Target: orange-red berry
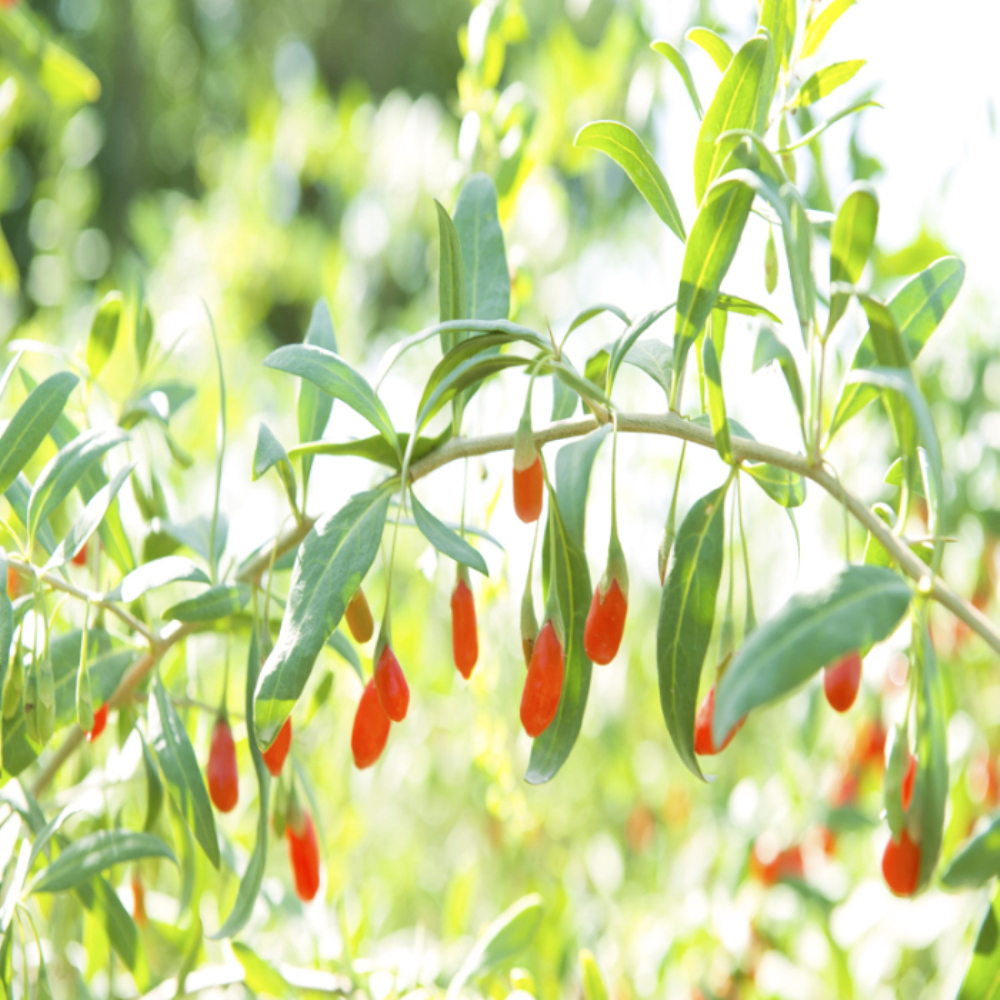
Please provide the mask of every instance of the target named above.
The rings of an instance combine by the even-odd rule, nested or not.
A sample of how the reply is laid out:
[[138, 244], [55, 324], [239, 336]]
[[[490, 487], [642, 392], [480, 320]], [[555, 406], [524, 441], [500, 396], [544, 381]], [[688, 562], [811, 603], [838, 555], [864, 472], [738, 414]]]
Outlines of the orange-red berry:
[[307, 902], [312, 900], [318, 891], [320, 879], [320, 863], [318, 842], [313, 821], [308, 812], [296, 807], [292, 810], [296, 815], [290, 816], [285, 828], [285, 834], [288, 846], [290, 863], [293, 873], [296, 891], [301, 900]]
[[238, 771], [234, 741], [230, 725], [226, 716], [219, 716], [213, 729], [209, 757], [206, 770], [209, 794], [214, 805], [221, 812], [229, 812], [237, 805], [239, 793], [238, 780]]
[[88, 543], [85, 543], [83, 547], [71, 558], [71, 563], [76, 566], [85, 566], [87, 561], [88, 551]]
[[909, 753], [907, 770], [902, 780], [900, 788], [900, 795], [902, 807], [904, 811], [908, 811], [911, 803], [917, 770], [917, 759]]
[[147, 924], [147, 916], [145, 908], [144, 886], [138, 872], [133, 872], [131, 879], [131, 886], [133, 897], [133, 919], [138, 926], [143, 927]]
[[374, 679], [379, 700], [386, 715], [391, 721], [402, 722], [407, 713], [409, 702], [409, 688], [402, 670], [396, 657], [390, 646], [386, 644], [380, 654], [374, 670]]
[[862, 670], [862, 662], [858, 651], [854, 650], [824, 670], [824, 688], [827, 700], [833, 709], [841, 713], [848, 711], [855, 702], [860, 686]]
[[542, 510], [544, 489], [544, 478], [540, 455], [536, 455], [534, 462], [520, 471], [515, 464], [513, 472], [513, 491], [515, 511], [518, 517], [525, 523], [537, 522]]
[[359, 587], [345, 609], [345, 618], [349, 629], [356, 642], [365, 643], [371, 639], [374, 631], [374, 622], [370, 608], [362, 588]]
[[547, 729], [555, 717], [561, 697], [564, 678], [564, 653], [553, 624], [550, 619], [543, 626], [534, 644], [521, 700], [520, 717], [523, 728], [534, 739]]
[[750, 861], [751, 873], [767, 887], [786, 880], [801, 880], [804, 876], [804, 869], [801, 847], [796, 845], [778, 852], [768, 860], [764, 860], [759, 849], [759, 845], [755, 845]]
[[714, 712], [714, 695], [715, 689], [714, 684], [699, 707], [696, 717], [694, 747], [695, 753], [700, 756], [716, 755], [727, 747], [746, 720], [745, 715], [730, 732], [721, 746], [716, 747], [712, 733], [712, 723]]
[[93, 742], [99, 737], [106, 727], [108, 716], [108, 704], [104, 703], [99, 708], [94, 711], [94, 720], [92, 729], [86, 733], [86, 738], [88, 742]]
[[617, 579], [613, 579], [605, 594], [602, 598], [600, 584], [595, 589], [591, 606], [586, 621], [584, 635], [584, 645], [587, 656], [596, 664], [603, 665], [610, 663], [617, 654], [622, 640], [627, 612], [627, 597], [622, 592]]
[[278, 735], [262, 756], [265, 764], [273, 777], [279, 777], [286, 758], [289, 752], [292, 738], [292, 725], [290, 715], [285, 721]]
[[912, 896], [918, 887], [921, 862], [921, 848], [910, 838], [908, 831], [903, 830], [898, 840], [891, 839], [885, 849], [882, 861], [883, 876], [889, 888], [896, 896]]
[[469, 679], [478, 659], [479, 651], [476, 612], [473, 594], [465, 580], [460, 576], [456, 582], [451, 598], [453, 656], [456, 667], [465, 679]]
[[7, 592], [8, 596], [11, 600], [15, 600], [22, 593], [22, 584], [20, 574], [12, 567], [8, 565], [7, 572]]
[[358, 705], [353, 725], [351, 743], [353, 756], [356, 767], [364, 769], [374, 765], [381, 755], [386, 745], [391, 724], [390, 720], [382, 708], [373, 678], [367, 684]]

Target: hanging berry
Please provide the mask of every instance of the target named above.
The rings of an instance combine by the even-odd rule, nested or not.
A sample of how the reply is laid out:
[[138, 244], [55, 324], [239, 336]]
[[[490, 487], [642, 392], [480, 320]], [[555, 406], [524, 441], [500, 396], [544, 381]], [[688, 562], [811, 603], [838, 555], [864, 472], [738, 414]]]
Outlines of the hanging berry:
[[285, 721], [275, 740], [262, 754], [264, 762], [273, 777], [278, 777], [282, 770], [285, 760], [289, 753], [292, 737], [292, 725], [290, 715]]
[[320, 863], [318, 842], [313, 821], [309, 813], [301, 808], [294, 797], [289, 808], [285, 830], [289, 853], [289, 859], [294, 878], [296, 893], [303, 902], [311, 901], [317, 895], [320, 879]]
[[206, 770], [209, 794], [214, 805], [221, 812], [230, 812], [237, 804], [239, 795], [238, 772], [234, 741], [228, 719], [224, 714], [220, 714], [213, 729], [208, 762]]
[[145, 927], [148, 921], [145, 906], [145, 902], [144, 887], [138, 870], [134, 870], [131, 877], [131, 887], [133, 898], [133, 918], [135, 922], [140, 928]]
[[354, 761], [357, 769], [363, 769], [373, 766], [381, 755], [387, 743], [391, 722], [382, 707], [373, 677], [366, 686], [358, 705], [353, 725], [351, 743]]
[[22, 584], [20, 574], [12, 567], [8, 565], [7, 573], [6, 587], [8, 596], [12, 601], [18, 598], [22, 591]]
[[106, 727], [108, 716], [108, 704], [104, 703], [99, 708], [94, 711], [94, 723], [92, 729], [86, 733], [86, 738], [88, 742], [93, 742], [99, 737]]
[[354, 595], [349, 602], [345, 611], [345, 618], [352, 637], [359, 643], [367, 643], [371, 638], [374, 632], [374, 623], [371, 611], [363, 590], [360, 585]]
[[715, 686], [713, 685], [699, 707], [696, 717], [694, 747], [695, 753], [701, 756], [709, 756], [722, 752], [729, 744], [735, 735], [742, 727], [746, 720], [745, 716], [741, 719], [728, 735], [720, 747], [715, 746], [712, 730], [712, 723], [714, 712], [714, 698]]
[[556, 625], [551, 618], [546, 618], [534, 645], [521, 700], [520, 717], [524, 729], [532, 739], [542, 734], [552, 722], [557, 712], [561, 696], [564, 678], [564, 661], [563, 644], [557, 631]]
[[409, 688], [402, 670], [389, 642], [380, 638], [380, 643], [385, 642], [378, 653], [374, 674], [374, 679], [378, 697], [385, 715], [392, 721], [400, 722], [405, 719], [409, 704]]
[[921, 863], [921, 850], [919, 845], [912, 840], [908, 832], [904, 828], [898, 839], [890, 839], [883, 854], [882, 865], [883, 876], [890, 890], [897, 896], [908, 897], [914, 894], [918, 886]]
[[88, 553], [88, 543], [85, 543], [83, 547], [71, 558], [71, 563], [76, 566], [81, 567], [86, 565]]
[[513, 492], [515, 511], [518, 517], [525, 523], [531, 523], [538, 520], [542, 511], [544, 488], [544, 473], [541, 462], [541, 458], [535, 446], [530, 417], [531, 390], [529, 389], [525, 410], [517, 429], [514, 440], [513, 471]]
[[465, 679], [469, 679], [478, 660], [479, 651], [476, 612], [474, 598], [469, 584], [468, 571], [460, 563], [457, 568], [456, 581], [451, 597], [453, 658], [457, 669]]
[[824, 691], [830, 705], [836, 712], [845, 713], [853, 706], [859, 690], [862, 672], [862, 660], [858, 651], [854, 650], [824, 670]]

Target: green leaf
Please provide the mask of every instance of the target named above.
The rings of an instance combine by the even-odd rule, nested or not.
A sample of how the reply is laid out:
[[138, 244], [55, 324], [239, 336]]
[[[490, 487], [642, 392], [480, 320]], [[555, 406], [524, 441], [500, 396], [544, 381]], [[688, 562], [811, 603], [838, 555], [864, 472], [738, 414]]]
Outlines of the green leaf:
[[355, 495], [341, 511], [320, 518], [300, 546], [293, 571], [287, 608], [277, 642], [261, 672], [256, 690], [254, 715], [258, 741], [266, 747], [273, 741], [303, 690], [321, 648], [340, 621], [349, 602], [367, 573], [378, 551], [391, 492], [384, 488]]
[[276, 466], [278, 474], [290, 503], [294, 509], [296, 498], [296, 483], [294, 471], [285, 449], [265, 424], [261, 422], [254, 454], [251, 481], [255, 481], [265, 474], [269, 469]]
[[[10, 650], [14, 629], [13, 608], [6, 588], [7, 572], [6, 562], [0, 552], [0, 571], [4, 584], [0, 591], [0, 696], [3, 693], [10, 661]], [[0, 717], [0, 727], [4, 726], [3, 721]]]
[[160, 838], [148, 833], [125, 830], [101, 830], [81, 837], [63, 849], [57, 858], [37, 875], [31, 884], [31, 892], [57, 892], [72, 889], [88, 881], [94, 876], [114, 866], [149, 858], [165, 858], [177, 864], [176, 856]]
[[180, 556], [168, 556], [145, 563], [127, 575], [115, 589], [107, 594], [107, 599], [119, 601], [130, 604], [148, 592], [174, 582], [184, 581], [208, 584], [210, 580], [208, 576], [188, 558]]
[[[385, 407], [364, 378], [334, 352], [315, 345], [287, 345], [273, 352], [265, 359], [264, 366], [297, 376], [315, 385], [330, 397], [341, 400], [370, 422], [393, 448], [397, 447], [397, 436]], [[315, 439], [317, 432], [311, 431], [310, 437]]]
[[778, 339], [773, 330], [767, 323], [761, 323], [758, 333], [753, 360], [753, 372], [776, 360], [779, 365], [799, 415], [804, 418], [805, 408], [805, 398], [796, 363], [789, 349]]
[[353, 668], [358, 677], [363, 683], [366, 679], [362, 667], [361, 661], [355, 648], [339, 629], [334, 631], [325, 644], [334, 651], [349, 665]]
[[736, 654], [716, 687], [712, 735], [720, 746], [737, 723], [752, 709], [775, 702], [806, 682], [822, 668], [851, 651], [868, 648], [893, 633], [908, 609], [911, 593], [908, 583], [897, 574], [881, 566], [847, 566], [820, 590], [795, 595], [773, 618], [758, 626]]
[[584, 1000], [608, 1000], [608, 993], [602, 976], [593, 955], [589, 950], [584, 949], [579, 953], [583, 983]]
[[120, 489], [135, 467], [135, 463], [130, 462], [117, 473], [110, 482], [95, 493], [73, 524], [65, 537], [53, 553], [43, 568], [43, 572], [62, 566], [80, 552], [93, 533], [97, 530]]
[[963, 980], [956, 1000], [998, 1000], [1000, 996], [1000, 922], [997, 917], [1000, 912], [1000, 891], [998, 891], [993, 900], [980, 928], [974, 948], [970, 964]]
[[154, 828], [162, 807], [164, 790], [158, 766], [155, 758], [141, 727], [137, 727], [140, 737], [142, 749], [144, 769], [146, 778], [147, 798], [146, 816], [143, 829], [148, 832]]
[[686, 238], [685, 228], [672, 193], [661, 170], [636, 133], [626, 125], [612, 121], [597, 121], [589, 124], [580, 129], [574, 140], [575, 146], [600, 150], [610, 157], [624, 169], [636, 187], [663, 222], [684, 242]]
[[781, 325], [781, 319], [774, 313], [765, 307], [746, 299], [724, 293], [719, 293], [714, 308], [726, 312], [752, 316], [764, 316], [772, 322]]
[[708, 389], [709, 409], [712, 428], [719, 457], [727, 464], [732, 464], [733, 456], [723, 392], [721, 370], [712, 337], [704, 337], [702, 355], [704, 371]]
[[103, 298], [95, 314], [88, 336], [85, 360], [92, 375], [96, 380], [112, 353], [116, 342], [123, 309], [123, 299], [120, 291], [111, 291]]
[[[322, 437], [330, 418], [334, 401], [324, 392], [320, 392], [307, 378], [300, 384], [297, 405], [297, 420], [300, 442], [312, 441]], [[338, 348], [331, 314], [325, 299], [321, 298], [315, 303], [303, 344], [315, 346], [336, 354]], [[303, 491], [307, 490], [313, 459], [307, 455], [302, 458]]]
[[543, 913], [541, 897], [535, 893], [521, 898], [490, 924], [481, 936], [449, 984], [445, 1000], [456, 1000], [465, 984], [473, 977], [498, 968], [511, 961], [531, 944], [540, 927]]
[[[459, 236], [451, 217], [441, 204], [435, 200], [439, 227], [439, 317], [442, 322], [466, 318], [465, 285], [465, 277], [461, 246]], [[459, 334], [455, 332], [442, 332], [441, 337], [443, 350], [445, 353], [453, 347]]]
[[767, 494], [773, 500], [781, 506], [787, 508], [794, 508], [803, 504], [806, 496], [805, 481], [801, 475], [783, 468], [765, 463], [744, 463], [742, 467]]
[[160, 679], [155, 676], [147, 711], [148, 736], [167, 783], [171, 799], [213, 866], [219, 868], [219, 848], [212, 808], [196, 756], [187, 733]]
[[[405, 453], [410, 437], [409, 433], [399, 433], [398, 438], [399, 450], [392, 448], [381, 435], [339, 443], [323, 441], [309, 442], [292, 448], [288, 453], [291, 459], [305, 454], [339, 456], [347, 455], [364, 458], [389, 467], [397, 471], [401, 470], [401, 453]], [[419, 460], [432, 452], [452, 437], [454, 428], [450, 425], [439, 434], [433, 437], [418, 437], [411, 456], [411, 463]]]
[[941, 875], [941, 882], [946, 888], [960, 890], [980, 887], [1000, 873], [1000, 817], [997, 817], [983, 830], [967, 841], [953, 857]]
[[489, 575], [487, 566], [483, 556], [462, 537], [449, 528], [421, 504], [412, 489], [410, 493], [415, 522], [420, 531], [433, 547], [457, 562], [476, 570], [485, 576]]
[[[608, 358], [608, 370], [605, 376], [609, 391], [615, 380], [620, 366], [636, 345], [640, 337], [657, 321], [675, 305], [671, 304], [666, 307], [649, 313], [641, 319], [632, 324], [628, 328], [615, 343]], [[658, 381], [659, 376], [651, 376]]]
[[864, 99], [850, 105], [819, 124], [803, 135], [795, 142], [782, 145], [775, 153], [781, 156], [791, 153], [810, 144], [831, 126], [844, 118], [868, 108], [879, 108], [883, 106], [872, 100]]
[[733, 59], [732, 49], [724, 39], [714, 31], [703, 27], [696, 27], [689, 30], [685, 37], [705, 51], [716, 65], [720, 72], [725, 73], [729, 67]]
[[551, 420], [556, 421], [567, 419], [575, 413], [579, 399], [579, 396], [560, 379], [554, 378], [552, 383], [553, 393], [553, 401], [551, 415]]
[[11, 420], [0, 437], [0, 493], [6, 492], [56, 423], [79, 380], [77, 376], [67, 372], [59, 372], [33, 388]]
[[[965, 264], [954, 256], [940, 259], [909, 281], [888, 303], [888, 308], [911, 359], [916, 359], [928, 339], [940, 323], [961, 288], [965, 273]], [[878, 391], [864, 384], [848, 383], [843, 389], [829, 433], [830, 438], [847, 421], [877, 397]], [[868, 334], [859, 342], [850, 369], [871, 368], [877, 360], [873, 339]]]
[[207, 622], [231, 616], [240, 612], [249, 604], [252, 589], [246, 584], [219, 584], [209, 588], [193, 598], [182, 601], [166, 609], [162, 614], [163, 619], [167, 621], [196, 622]]
[[[788, 68], [794, 46], [797, 27], [797, 0], [762, 0], [760, 13], [759, 26], [766, 29], [772, 40], [776, 58], [773, 75], [776, 82], [778, 65]], [[773, 81], [771, 95], [773, 99]]]
[[724, 545], [724, 502], [726, 487], [708, 493], [694, 504], [682, 522], [675, 539], [665, 584], [662, 590], [657, 629], [656, 649], [661, 707], [671, 739], [682, 761], [696, 777], [703, 777], [694, 749], [694, 733], [700, 677], [712, 632], [717, 594], [722, 572]]
[[664, 390], [668, 401], [670, 395], [673, 370], [673, 354], [670, 348], [660, 340], [649, 340], [634, 344], [624, 358], [624, 362], [644, 372]]
[[832, 230], [830, 273], [831, 301], [827, 329], [828, 336], [845, 311], [850, 295], [834, 290], [837, 283], [856, 285], [860, 279], [874, 244], [879, 208], [877, 196], [873, 188], [864, 181], [854, 184], [841, 204]]
[[[769, 52], [770, 43], [766, 37], [756, 36], [744, 44], [728, 66], [705, 115], [699, 132], [694, 155], [694, 185], [696, 202], [701, 206], [712, 182], [722, 171], [728, 151], [721, 148], [716, 141], [721, 134], [732, 129], [755, 127], [759, 89]], [[701, 39], [711, 34], [704, 29], [695, 29]]]
[[33, 487], [28, 506], [28, 521], [27, 526], [29, 539], [34, 537], [40, 525], [45, 523], [50, 515], [106, 452], [129, 439], [128, 435], [118, 428], [84, 432], [71, 440], [45, 466]]
[[466, 180], [459, 194], [454, 215], [454, 223], [461, 245], [465, 283], [466, 314], [468, 318], [483, 320], [507, 319], [510, 308], [510, 278], [505, 249], [503, 232], [499, 222], [496, 190], [492, 179], [484, 173], [475, 173]]
[[589, 693], [592, 665], [584, 650], [583, 636], [592, 590], [584, 546], [585, 513], [591, 473], [597, 451], [609, 432], [608, 424], [578, 441], [560, 448], [556, 458], [556, 487], [552, 502], [552, 530], [546, 532], [543, 549], [547, 557], [554, 545], [554, 561], [546, 560], [547, 565], [555, 565], [555, 579], [547, 581], [549, 587], [555, 586], [566, 634], [564, 685], [556, 716], [547, 729], [534, 740], [525, 780], [530, 784], [542, 784], [552, 779], [566, 761], [579, 735]]
[[665, 40], [658, 40], [651, 43], [651, 48], [667, 58], [677, 70], [682, 79], [699, 118], [703, 118], [704, 113], [688, 63], [677, 48]]
[[902, 785], [909, 765], [910, 755], [906, 725], [897, 723], [892, 728], [887, 739], [887, 761], [883, 781], [883, 799], [887, 821], [893, 838], [898, 838], [905, 825], [905, 814], [902, 802]]
[[213, 940], [232, 937], [240, 932], [248, 922], [261, 889], [266, 865], [268, 836], [270, 785], [271, 779], [252, 731], [253, 724], [254, 694], [261, 663], [260, 646], [256, 627], [252, 630], [248, 656], [245, 690], [245, 711], [248, 728], [248, 745], [257, 779], [259, 792], [258, 807], [257, 838], [253, 852], [242, 875], [239, 888], [231, 912], [217, 932], [207, 936]]
[[866, 60], [852, 60], [832, 64], [816, 72], [802, 84], [791, 103], [791, 107], [806, 107], [818, 101], [854, 77], [866, 63]]
[[140, 373], [145, 369], [154, 335], [154, 324], [152, 314], [146, 301], [141, 293], [135, 309], [135, 323], [133, 333], [133, 339], [136, 356]]
[[800, 54], [800, 59], [805, 59], [814, 54], [830, 29], [843, 14], [854, 4], [856, 0], [832, 0], [812, 22], [807, 28]]
[[123, 408], [118, 424], [128, 431], [148, 418], [163, 427], [168, 427], [172, 417], [197, 395], [195, 387], [187, 383], [176, 381], [169, 381], [154, 385], [128, 401]]
[[291, 987], [273, 966], [261, 959], [249, 946], [242, 942], [234, 941], [232, 947], [234, 954], [244, 970], [244, 985], [253, 994], [261, 994], [283, 998], [291, 995]]

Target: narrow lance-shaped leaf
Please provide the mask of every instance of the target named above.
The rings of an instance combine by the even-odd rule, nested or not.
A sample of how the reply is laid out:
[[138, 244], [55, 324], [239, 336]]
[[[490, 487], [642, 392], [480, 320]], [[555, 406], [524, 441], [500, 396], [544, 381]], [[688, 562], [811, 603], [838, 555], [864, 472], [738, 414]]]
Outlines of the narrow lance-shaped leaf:
[[854, 4], [856, 0], [832, 0], [809, 25], [806, 32], [800, 54], [800, 58], [805, 59], [814, 54], [829, 31], [839, 18]]
[[339, 511], [318, 520], [299, 548], [293, 572], [287, 607], [277, 642], [260, 673], [254, 700], [254, 719], [258, 745], [266, 747], [274, 740], [304, 688], [320, 650], [341, 619], [348, 604], [374, 561], [381, 539], [391, 492], [384, 488], [356, 495]]
[[575, 146], [600, 150], [610, 157], [623, 168], [647, 202], [661, 219], [682, 241], [686, 241], [686, 232], [672, 193], [660, 168], [637, 134], [626, 125], [613, 121], [597, 121], [584, 126], [577, 134], [574, 141]]
[[732, 464], [733, 456], [723, 392], [721, 370], [712, 337], [705, 337], [702, 350], [703, 366], [708, 390], [709, 410], [713, 434], [720, 459], [727, 464]]
[[793, 402], [801, 418], [805, 415], [805, 396], [795, 361], [788, 347], [779, 340], [768, 323], [762, 322], [759, 329], [753, 360], [753, 370], [756, 371], [772, 362], [778, 363], [790, 392]]
[[694, 749], [695, 718], [701, 673], [713, 629], [716, 600], [722, 571], [724, 547], [724, 498], [727, 491], [725, 487], [713, 491], [696, 502], [685, 517], [675, 537], [665, 584], [662, 590], [657, 629], [656, 649], [661, 707], [669, 734], [682, 761], [697, 778], [703, 777]]
[[130, 604], [148, 592], [171, 583], [180, 581], [195, 582], [206, 584], [210, 583], [209, 576], [190, 559], [180, 556], [168, 556], [145, 563], [127, 575], [115, 589], [106, 595], [108, 599], [121, 601]]
[[854, 77], [867, 62], [864, 60], [853, 60], [831, 64], [816, 72], [802, 84], [791, 103], [796, 107], [806, 107], [823, 98]]
[[833, 115], [811, 129], [794, 142], [786, 142], [775, 152], [782, 157], [808, 145], [834, 124], [853, 114], [869, 108], [882, 108], [879, 103], [869, 99], [863, 99], [852, 104]]
[[462, 537], [444, 524], [422, 505], [411, 490], [410, 495], [415, 522], [422, 534], [436, 549], [452, 559], [488, 576], [488, 570], [483, 556]]
[[733, 59], [732, 49], [720, 35], [710, 29], [702, 27], [696, 27], [689, 30], [685, 37], [706, 52], [718, 68], [720, 72], [725, 73]]
[[682, 79], [699, 118], [703, 117], [704, 113], [690, 69], [686, 60], [677, 48], [665, 40], [657, 40], [651, 43], [651, 48], [665, 57], [676, 68]]
[[879, 566], [847, 566], [820, 590], [795, 595], [775, 616], [757, 627], [734, 657], [716, 688], [712, 736], [720, 746], [739, 720], [751, 710], [771, 703], [794, 691], [825, 666], [851, 651], [867, 648], [891, 635], [905, 615], [912, 595], [908, 583], [896, 573]]
[[830, 273], [831, 300], [827, 330], [828, 336], [845, 311], [850, 295], [834, 290], [838, 282], [854, 285], [859, 281], [874, 244], [879, 208], [877, 196], [873, 188], [865, 182], [857, 182], [841, 203], [832, 231]]
[[454, 214], [454, 224], [460, 240], [465, 278], [465, 294], [466, 314], [469, 318], [482, 320], [507, 319], [510, 308], [510, 277], [506, 257], [503, 232], [499, 222], [496, 190], [492, 179], [484, 173], [476, 173], [469, 177], [460, 191]]
[[[306, 378], [300, 384], [297, 405], [297, 419], [300, 442], [312, 441], [321, 437], [329, 421], [334, 400], [326, 393], [321, 391]], [[320, 297], [315, 304], [303, 343], [318, 347], [336, 354], [338, 349], [332, 317], [326, 300]], [[302, 462], [303, 491], [307, 489], [313, 461], [312, 455], [303, 455]]]
[[186, 731], [160, 679], [155, 676], [148, 704], [148, 736], [167, 782], [171, 799], [214, 867], [219, 868], [219, 848], [212, 808], [196, 756]]
[[[440, 203], [435, 200], [438, 219], [439, 241], [439, 318], [442, 322], [466, 318], [465, 279], [462, 251], [458, 233], [450, 216]], [[445, 353], [453, 347], [457, 341], [458, 333], [444, 330], [441, 334], [442, 348]]]
[[275, 467], [291, 505], [295, 509], [296, 499], [296, 483], [294, 471], [289, 458], [284, 448], [267, 426], [262, 422], [259, 427], [257, 441], [254, 454], [251, 481], [255, 481], [265, 474], [270, 468]]
[[195, 597], [178, 603], [166, 609], [161, 616], [167, 621], [196, 622], [205, 622], [232, 616], [243, 610], [249, 602], [251, 595], [250, 587], [243, 584], [220, 584], [211, 587]]
[[998, 1000], [1000, 996], [1000, 889], [998, 889], [992, 901], [980, 928], [975, 944], [970, 964], [963, 980], [956, 1000]]
[[123, 298], [120, 291], [111, 291], [104, 297], [98, 307], [89, 332], [86, 348], [86, 363], [95, 380], [112, 354], [117, 338], [123, 307]]
[[6, 588], [7, 574], [7, 566], [0, 549], [0, 577], [3, 581], [3, 585], [0, 589], [0, 695], [4, 690], [10, 659], [10, 649], [13, 636], [14, 626], [12, 605]]

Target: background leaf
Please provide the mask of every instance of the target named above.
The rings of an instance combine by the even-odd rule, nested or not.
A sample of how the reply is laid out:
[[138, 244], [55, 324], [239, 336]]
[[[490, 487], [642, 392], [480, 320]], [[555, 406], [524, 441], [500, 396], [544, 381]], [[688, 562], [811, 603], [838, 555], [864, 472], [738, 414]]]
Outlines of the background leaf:
[[92, 376], [96, 379], [110, 357], [116, 343], [123, 307], [123, 299], [120, 290], [107, 293], [100, 303], [91, 324], [86, 347], [86, 362]]
[[410, 495], [414, 517], [417, 526], [426, 539], [439, 551], [450, 558], [488, 576], [488, 569], [483, 556], [462, 537], [444, 524], [421, 504], [411, 489]]
[[[327, 393], [321, 391], [306, 378], [300, 383], [297, 404], [297, 422], [300, 442], [312, 441], [321, 438], [328, 424], [332, 412], [333, 400]], [[328, 304], [324, 298], [319, 298], [314, 305], [310, 321], [303, 343], [321, 348], [336, 354], [338, 349], [334, 327]], [[303, 492], [307, 490], [313, 459], [312, 455], [303, 455], [302, 463]]]

